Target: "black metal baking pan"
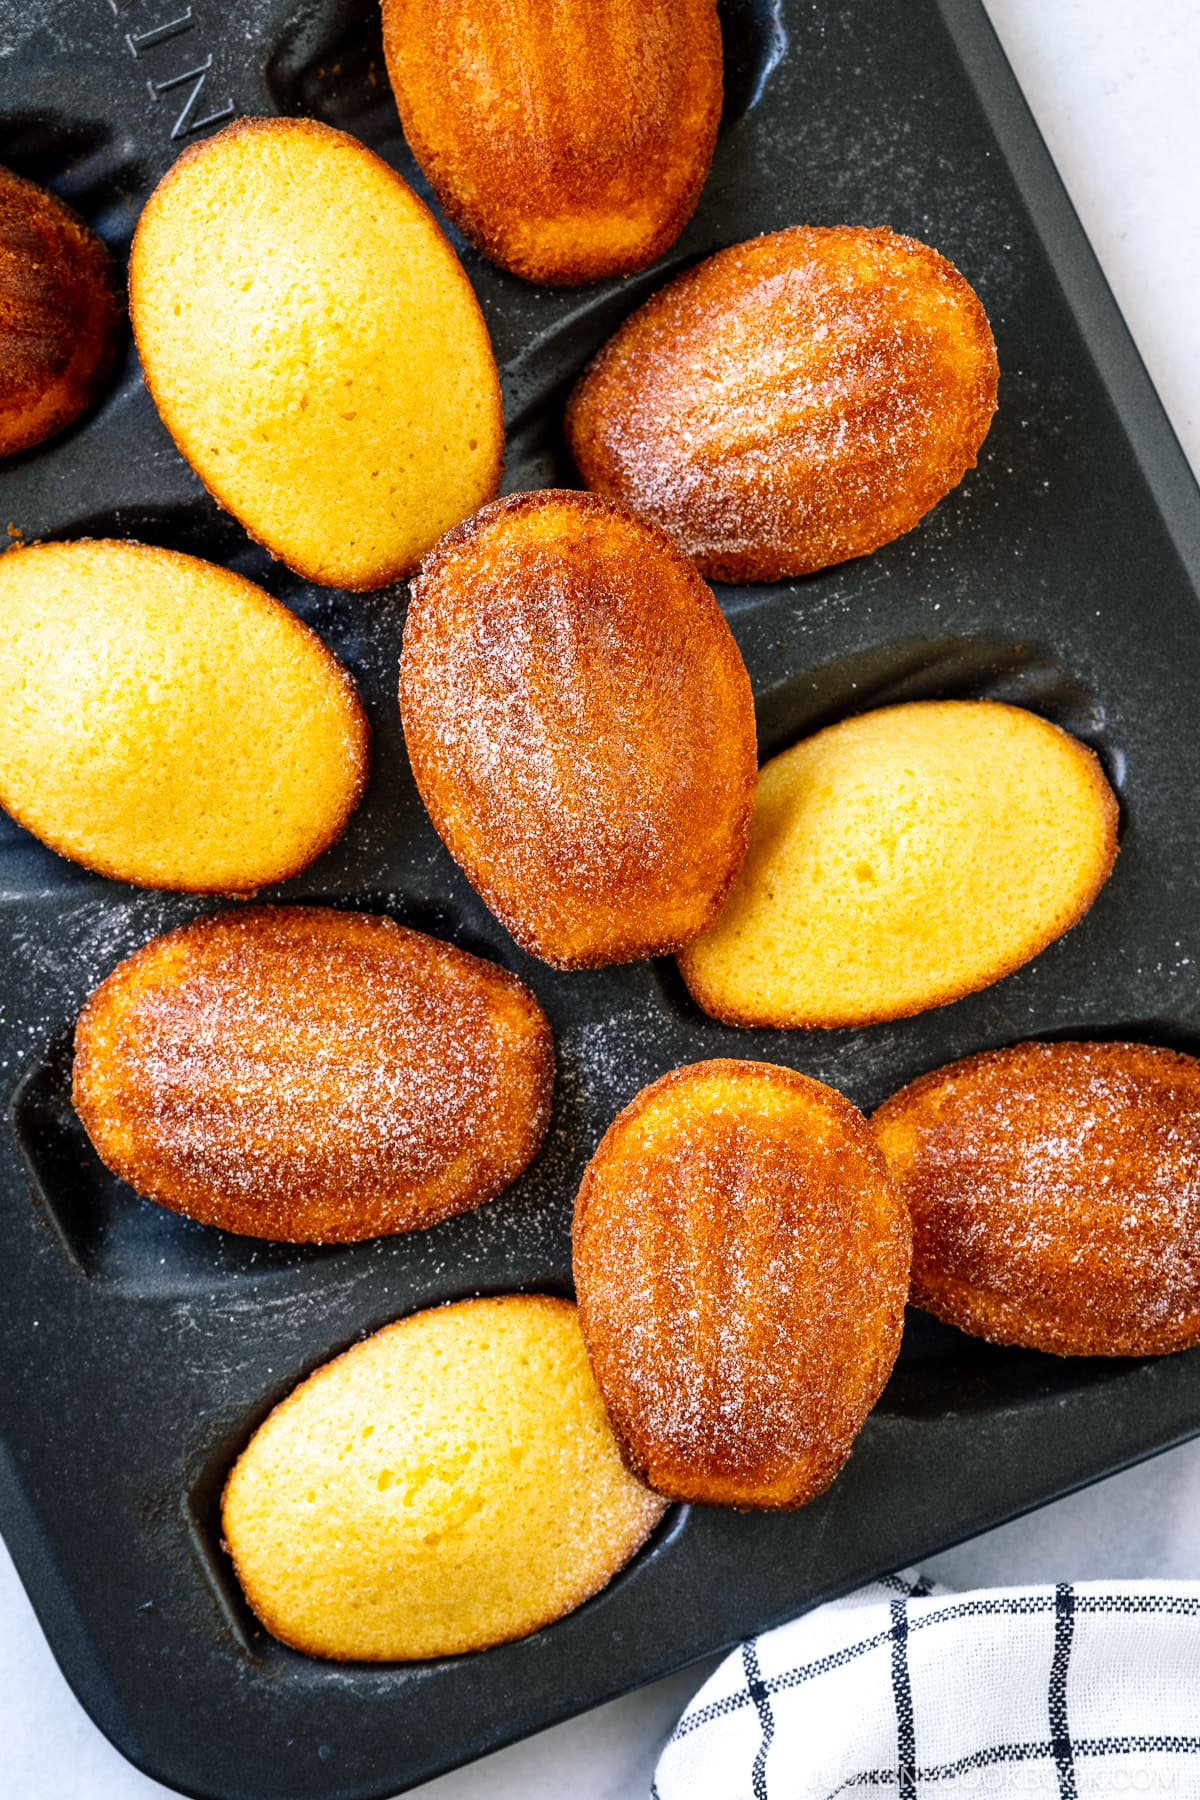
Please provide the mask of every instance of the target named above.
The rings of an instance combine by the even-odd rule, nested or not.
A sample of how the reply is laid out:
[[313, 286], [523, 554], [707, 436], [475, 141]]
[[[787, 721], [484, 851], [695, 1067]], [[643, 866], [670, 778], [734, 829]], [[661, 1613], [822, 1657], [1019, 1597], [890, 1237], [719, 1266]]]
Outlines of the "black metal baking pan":
[[[388, 1795], [1200, 1431], [1200, 1352], [1141, 1362], [1064, 1361], [980, 1344], [914, 1315], [894, 1378], [833, 1489], [793, 1516], [674, 1509], [647, 1550], [599, 1596], [545, 1632], [486, 1653], [410, 1666], [336, 1666], [295, 1656], [255, 1628], [220, 1550], [216, 1507], [223, 1476], [254, 1426], [303, 1373], [360, 1335], [417, 1307], [479, 1291], [568, 1288], [570, 1207], [582, 1165], [614, 1112], [649, 1078], [695, 1057], [744, 1054], [794, 1064], [870, 1107], [917, 1072], [974, 1050], [1034, 1035], [1130, 1035], [1200, 1051], [1200, 782], [1200, 498], [980, 7], [972, 0], [731, 0], [725, 9], [728, 106], [712, 175], [688, 232], [655, 270], [576, 293], [527, 287], [461, 248], [503, 365], [510, 434], [508, 488], [573, 481], [559, 429], [564, 390], [595, 346], [668, 272], [740, 237], [800, 221], [888, 223], [941, 247], [978, 287], [995, 325], [1003, 373], [1000, 411], [976, 472], [915, 531], [875, 555], [794, 584], [717, 590], [752, 671], [764, 754], [838, 715], [909, 696], [996, 695], [1033, 707], [1094, 744], [1122, 798], [1121, 857], [1090, 917], [1031, 965], [985, 992], [915, 1019], [865, 1030], [789, 1034], [725, 1029], [694, 1009], [669, 961], [562, 976], [519, 953], [459, 875], [426, 820], [406, 765], [394, 692], [405, 591], [358, 597], [310, 588], [267, 559], [207, 498], [157, 422], [132, 354], [95, 415], [0, 473], [0, 522], [31, 537], [127, 533], [241, 568], [309, 620], [356, 672], [377, 733], [373, 782], [343, 842], [278, 896], [380, 908], [514, 967], [542, 998], [557, 1033], [561, 1071], [549, 1146], [521, 1183], [491, 1205], [425, 1233], [341, 1249], [295, 1249], [222, 1236], [143, 1203], [98, 1165], [68, 1105], [70, 1028], [82, 998], [125, 952], [208, 903], [110, 884], [66, 863], [0, 820], [0, 982], [7, 1117], [0, 1139], [0, 1523], [60, 1664], [95, 1721], [138, 1766], [179, 1791], [213, 1800], [359, 1800]], [[425, 192], [399, 130], [368, 0], [171, 0], [0, 0], [3, 159], [66, 196], [122, 251], [146, 194], [180, 149], [236, 112], [311, 113], [360, 134]]]

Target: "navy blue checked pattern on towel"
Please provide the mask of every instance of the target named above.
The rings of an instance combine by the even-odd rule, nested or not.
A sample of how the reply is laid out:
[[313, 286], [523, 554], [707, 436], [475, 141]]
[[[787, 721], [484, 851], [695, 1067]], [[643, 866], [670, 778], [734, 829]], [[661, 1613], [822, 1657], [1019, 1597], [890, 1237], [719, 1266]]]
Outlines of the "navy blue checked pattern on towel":
[[1121, 1795], [1200, 1800], [1200, 1583], [1096, 1582], [951, 1594], [907, 1572], [886, 1578], [747, 1643], [723, 1662], [686, 1710], [660, 1759], [651, 1800], [828, 1800], [855, 1792], [911, 1800], [959, 1800], [983, 1796], [1086, 1800]]

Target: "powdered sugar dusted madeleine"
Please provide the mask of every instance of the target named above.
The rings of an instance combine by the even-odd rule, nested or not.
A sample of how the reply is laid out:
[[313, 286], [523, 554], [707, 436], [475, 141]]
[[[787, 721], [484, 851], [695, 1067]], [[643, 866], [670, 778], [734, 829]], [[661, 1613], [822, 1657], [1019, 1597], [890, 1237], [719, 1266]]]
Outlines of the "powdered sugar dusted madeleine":
[[765, 1063], [717, 1060], [678, 1069], [646, 1087], [612, 1124], [584, 1174], [574, 1210], [574, 1273], [583, 1330], [596, 1379], [631, 1468], [666, 1497], [747, 1507], [791, 1507], [825, 1489], [841, 1467], [899, 1352], [910, 1259], [909, 1221], [865, 1119], [841, 1094], [792, 1070]]
[[734, 638], [708, 588], [668, 540], [625, 510], [576, 491], [543, 490], [497, 501], [448, 536], [427, 560], [414, 587], [404, 635], [399, 694], [407, 746], [418, 786], [442, 839], [492, 909], [522, 946], [559, 967], [597, 966], [662, 952], [685, 942], [713, 920], [746, 852], [756, 780], [755, 728], [748, 677]]
[[693, 995], [705, 1010], [729, 1023], [791, 1027], [864, 1025], [914, 1014], [988, 986], [1041, 952], [1085, 915], [1112, 869], [1117, 847], [1118, 806], [1094, 752], [1056, 726], [1024, 709], [999, 702], [923, 701], [875, 710], [830, 726], [763, 764], [752, 844], [726, 906], [712, 929], [680, 952], [680, 968]]
[[993, 338], [981, 302], [960, 273], [933, 248], [884, 228], [799, 226], [727, 248], [671, 281], [628, 319], [585, 371], [569, 402], [566, 433], [588, 487], [627, 504], [668, 532], [709, 578], [738, 582], [798, 576], [872, 551], [913, 527], [972, 468], [996, 407], [998, 368]]
[[10, 550], [0, 561], [0, 804], [53, 849], [103, 874], [138, 885], [242, 894], [298, 873], [340, 836], [366, 784], [368, 725], [348, 671], [309, 627], [253, 583], [223, 568], [177, 552], [127, 541], [86, 540]]
[[665, 1508], [624, 1469], [586, 1359], [573, 1304], [551, 1296], [513, 1294], [432, 1308], [389, 1325], [312, 1373], [263, 1422], [231, 1472], [222, 1501], [222, 1530], [248, 1600], [268, 1630], [304, 1653], [331, 1658], [394, 1661], [462, 1653], [524, 1636], [571, 1611], [608, 1582], [644, 1542]]
[[310, 907], [262, 907], [223, 912], [156, 938], [123, 962], [89, 999], [77, 1024], [73, 1100], [93, 1143], [107, 1165], [142, 1194], [190, 1217], [242, 1234], [292, 1241], [348, 1241], [425, 1226], [491, 1199], [526, 1167], [539, 1147], [548, 1119], [553, 1071], [551, 1031], [534, 998], [513, 975], [449, 945], [374, 915]]
[[561, 0], [549, 8], [539, 0], [383, 0], [384, 43], [388, 68], [408, 141], [447, 212], [486, 256], [532, 281], [571, 284], [631, 272], [650, 263], [676, 240], [694, 209], [713, 154], [722, 101], [721, 37], [714, 0]]
[[351, 589], [376, 588], [408, 574], [440, 534], [497, 491], [504, 439], [498, 379], [484, 318], [458, 259], [427, 207], [391, 168], [355, 138], [309, 119], [243, 119], [184, 152], [150, 197], [137, 228], [130, 266], [131, 313], [147, 385], [176, 444], [216, 498], [269, 550], [314, 582]]
[[1175, 1351], [1200, 1341], [1200, 1061], [1172, 1050], [1132, 1043], [1029, 1042], [973, 1056], [922, 1076], [887, 1101], [873, 1117], [879, 1143], [914, 1222], [913, 1303], [978, 1336], [1065, 1355], [1144, 1355]]
[[0, 167], [0, 457], [30, 448], [68, 426], [93, 402], [114, 366], [125, 311], [113, 260], [104, 243], [73, 210], [48, 191]]

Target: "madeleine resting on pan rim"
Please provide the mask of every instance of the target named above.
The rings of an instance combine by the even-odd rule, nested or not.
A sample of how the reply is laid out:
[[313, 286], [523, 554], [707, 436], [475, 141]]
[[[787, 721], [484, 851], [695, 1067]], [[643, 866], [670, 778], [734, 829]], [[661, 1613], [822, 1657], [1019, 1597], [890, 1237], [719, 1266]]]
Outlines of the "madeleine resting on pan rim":
[[106, 876], [144, 886], [218, 893], [247, 893], [297, 874], [340, 837], [366, 785], [369, 744], [368, 724], [350, 674], [313, 630], [253, 582], [199, 558], [129, 541], [85, 540], [12, 549], [0, 561], [0, 804], [52, 849]]
[[992, 1340], [1067, 1355], [1147, 1355], [1175, 1351], [1200, 1341], [1200, 1061], [1174, 1051], [1131, 1042], [1032, 1042], [976, 1055], [924, 1075], [893, 1096], [873, 1116], [878, 1141], [914, 1222], [913, 1302], [963, 1330]]
[[288, 1241], [342, 1242], [424, 1227], [492, 1198], [525, 1169], [540, 1145], [548, 1121], [553, 1073], [551, 1029], [533, 997], [514, 976], [475, 956], [382, 917], [305, 906], [244, 908], [211, 915], [153, 940], [124, 961], [90, 997], [77, 1024], [73, 1100], [90, 1138], [106, 1165], [144, 1196], [205, 1223], [243, 1234]]
[[408, 142], [449, 216], [487, 257], [531, 281], [568, 285], [632, 272], [652, 262], [676, 240], [693, 211], [712, 158], [723, 99], [721, 34], [714, 0], [559, 0], [552, 6], [533, 0], [383, 0], [383, 29], [388, 69]]
[[574, 1273], [583, 1331], [600, 1391], [630, 1467], [668, 1498], [749, 1507], [795, 1507], [825, 1489], [841, 1467], [899, 1352], [912, 1244], [908, 1217], [865, 1119], [841, 1094], [803, 1075], [768, 1063], [715, 1060], [678, 1069], [646, 1087], [612, 1124], [584, 1173], [573, 1216]]
[[510, 1295], [432, 1308], [386, 1327], [312, 1373], [261, 1424], [229, 1476], [222, 1503], [223, 1534], [250, 1605], [273, 1635], [311, 1656], [388, 1661], [457, 1654], [524, 1636], [571, 1611], [608, 1582], [644, 1542], [665, 1508], [624, 1469], [586, 1358], [573, 1304], [547, 1295]]
[[591, 967], [674, 950], [713, 921], [746, 852], [757, 776], [753, 701], [741, 653], [709, 589], [667, 538], [620, 507], [575, 491], [543, 490], [498, 500], [448, 535], [427, 559], [413, 589], [402, 645], [400, 699], [406, 743], [417, 786], [442, 839], [487, 903], [521, 946], [560, 968]]
[[992, 984], [1037, 955], [1084, 916], [1111, 871], [1116, 853], [1117, 803], [1094, 752], [1046, 720], [1019, 707], [987, 701], [925, 701], [878, 709], [828, 727], [763, 764], [752, 844], [725, 908], [712, 929], [680, 952], [679, 964], [692, 995], [705, 1010], [731, 1024], [810, 1028], [869, 1024], [916, 1014]]
[[884, 229], [798, 226], [725, 249], [671, 281], [628, 318], [585, 370], [568, 403], [566, 426], [570, 449], [589, 488], [624, 503], [668, 532], [709, 578], [737, 582], [795, 577], [872, 551], [912, 528], [973, 466], [996, 407], [998, 364], [988, 320], [976, 295], [952, 264], [927, 245]]
[[66, 428], [95, 401], [115, 363], [125, 317], [115, 264], [105, 244], [70, 207], [48, 191], [0, 167], [0, 457], [28, 449]]
[[311, 119], [249, 117], [186, 150], [153, 192], [138, 223], [130, 263], [131, 316], [148, 388], [176, 445], [217, 500], [261, 543], [307, 580], [353, 590], [377, 588], [409, 574], [438, 536], [498, 490], [504, 429], [497, 372], [483, 313], [455, 253], [427, 207], [392, 169], [357, 139]]

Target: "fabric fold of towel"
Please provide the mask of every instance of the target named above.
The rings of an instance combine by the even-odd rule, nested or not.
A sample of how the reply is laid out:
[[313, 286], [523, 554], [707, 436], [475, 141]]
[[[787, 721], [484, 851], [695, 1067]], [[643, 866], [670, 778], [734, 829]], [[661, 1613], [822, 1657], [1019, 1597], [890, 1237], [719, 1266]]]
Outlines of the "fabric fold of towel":
[[723, 1662], [689, 1705], [659, 1760], [652, 1800], [825, 1800], [855, 1792], [917, 1800], [975, 1800], [981, 1796], [1049, 1796], [1056, 1800], [1146, 1794], [1200, 1800], [1200, 1582], [1125, 1581], [1072, 1583], [951, 1593], [909, 1571], [879, 1581], [742, 1645]]

